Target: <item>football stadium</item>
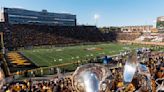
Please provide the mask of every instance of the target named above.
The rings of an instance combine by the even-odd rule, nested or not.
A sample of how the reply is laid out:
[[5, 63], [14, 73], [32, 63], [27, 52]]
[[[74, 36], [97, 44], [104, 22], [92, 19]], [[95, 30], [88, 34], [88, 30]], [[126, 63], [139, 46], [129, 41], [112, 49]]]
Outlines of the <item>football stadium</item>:
[[[102, 27], [101, 28], [94, 25], [77, 25], [78, 20], [76, 14], [64, 13], [58, 13], [48, 12], [47, 10], [37, 11], [19, 8], [9, 8], [5, 7], [1, 9], [0, 28], [0, 39], [1, 43], [0, 64], [0, 92], [163, 92], [164, 90], [164, 33], [161, 29], [159, 33], [158, 30], [159, 22], [156, 29], [149, 25], [135, 26]], [[158, 22], [159, 18], [157, 18]]]

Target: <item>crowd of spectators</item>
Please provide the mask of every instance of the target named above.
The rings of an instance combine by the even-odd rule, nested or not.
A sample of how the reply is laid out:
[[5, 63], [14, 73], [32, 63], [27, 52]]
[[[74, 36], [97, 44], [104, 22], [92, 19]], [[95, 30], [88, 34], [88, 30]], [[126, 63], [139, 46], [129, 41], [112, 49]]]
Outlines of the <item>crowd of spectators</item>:
[[164, 34], [162, 33], [152, 33], [148, 34], [144, 34], [139, 37], [136, 39], [134, 40], [139, 41], [152, 42], [164, 42]]
[[116, 34], [114, 32], [108, 33], [102, 33], [97, 27], [93, 26], [80, 26], [68, 27], [54, 26], [36, 25], [22, 25], [18, 24], [20, 25], [9, 25], [4, 28], [4, 37], [5, 47], [8, 48], [26, 47], [29, 46], [48, 45], [65, 44], [69, 44], [74, 43], [72, 44], [87, 42], [99, 42], [110, 41], [114, 41], [115, 39]]
[[[118, 68], [112, 69], [112, 74], [114, 79], [112, 80], [111, 80], [110, 84], [110, 88], [108, 89], [112, 90], [116, 90], [114, 91], [118, 90], [122, 92], [122, 91], [129, 92], [133, 92], [137, 90], [140, 92], [158, 92], [159, 84], [158, 86], [156, 82], [159, 78], [160, 79], [162, 80], [164, 77], [164, 53], [162, 52], [158, 53], [160, 52], [151, 52], [151, 54], [149, 54], [148, 59], [148, 61], [147, 59], [145, 63], [145, 60], [141, 60], [140, 63], [141, 64], [146, 65], [146, 66], [148, 69], [147, 73], [148, 71], [150, 74], [150, 81], [151, 79], [150, 83], [146, 83], [148, 82], [148, 79], [146, 77], [147, 75], [143, 73], [144, 74], [139, 73], [139, 71], [137, 68], [137, 72], [133, 78], [132, 82], [127, 86], [124, 85], [123, 74], [123, 72], [124, 68]], [[149, 85], [151, 85], [151, 90], [149, 89]], [[123, 60], [121, 61], [125, 63], [125, 60]], [[162, 83], [160, 83], [162, 87]], [[164, 80], [163, 81], [164, 83]]]
[[135, 40], [135, 39], [140, 37], [141, 35], [141, 33], [118, 33], [117, 36], [117, 40], [131, 40], [129, 41]]
[[73, 92], [72, 82], [71, 77], [67, 77], [69, 76], [58, 79], [60, 78], [54, 78], [38, 79], [30, 79], [22, 81], [13, 82], [9, 84], [4, 85], [3, 89], [1, 89], [5, 92]]
[[[151, 52], [151, 51], [146, 54], [146, 53], [142, 53], [141, 57], [143, 54], [144, 56], [146, 55], [146, 57], [142, 57], [144, 58], [138, 63], [141, 64], [146, 65], [147, 69], [148, 67], [148, 71], [150, 74], [150, 82], [152, 83], [148, 83], [147, 75], [143, 73], [144, 74], [139, 73], [139, 72], [138, 68], [137, 71], [133, 78], [132, 82], [127, 85], [124, 85], [123, 75], [124, 67], [126, 60], [127, 59], [122, 57], [115, 60], [113, 61], [120, 63], [121, 63], [121, 67], [117, 67], [113, 68], [110, 69], [112, 76], [108, 78], [107, 86], [107, 87], [104, 92], [114, 92], [118, 91], [125, 92], [133, 92], [139, 90], [139, 92], [150, 92], [149, 84], [150, 86], [151, 84], [151, 92], [155, 92], [159, 89], [162, 84], [160, 80], [159, 84], [161, 84], [160, 87], [157, 83], [159, 82], [157, 80], [162, 79], [164, 78], [164, 53], [162, 52]], [[14, 84], [14, 83], [9, 85], [3, 88], [6, 88], [6, 92], [18, 92], [13, 90], [19, 90], [19, 92], [76, 92], [75, 87], [73, 87], [77, 85], [72, 85], [73, 79], [72, 80], [72, 75], [66, 75], [68, 76], [63, 76], [60, 78], [58, 77], [52, 78], [48, 80], [33, 80], [31, 79], [23, 83], [26, 83], [24, 84], [18, 83], [18, 82]], [[100, 72], [102, 71], [98, 71], [96, 72]], [[106, 67], [110, 68], [109, 66]], [[101, 72], [100, 75], [102, 75]], [[141, 54], [141, 53], [137, 53], [140, 54]], [[98, 68], [94, 68], [96, 69]], [[93, 70], [95, 71], [97, 70]], [[148, 59], [145, 59], [146, 58]]]
[[79, 43], [80, 41], [81, 40], [77, 40], [72, 38], [62, 36], [55, 34], [56, 31], [51, 28], [44, 26], [46, 27], [32, 26], [26, 26], [20, 25], [22, 26], [18, 25], [12, 25], [9, 27], [9, 31], [5, 33], [5, 42], [6, 48], [11, 47], [15, 48], [20, 47], [36, 46], [41, 45], [47, 45], [62, 44], [75, 43]]
[[24, 25], [19, 24], [15, 25], [10, 25], [1, 27], [4, 32], [4, 37], [5, 47], [7, 48], [11, 48], [26, 47], [31, 46], [50, 45], [54, 45], [71, 44], [75, 44], [89, 42], [102, 42], [111, 41], [124, 40], [128, 40], [133, 41], [131, 40], [142, 41], [147, 41], [160, 42], [164, 40], [163, 37], [164, 36], [160, 34], [160, 36], [152, 36], [156, 38], [151, 39], [153, 37], [148, 35], [148, 36], [138, 32], [139, 33], [123, 33], [116, 31], [119, 29], [115, 28], [116, 30], [109, 29], [108, 32], [104, 32], [100, 29], [102, 28], [98, 28], [95, 26], [75, 26], [71, 27], [57, 26], [36, 25]]

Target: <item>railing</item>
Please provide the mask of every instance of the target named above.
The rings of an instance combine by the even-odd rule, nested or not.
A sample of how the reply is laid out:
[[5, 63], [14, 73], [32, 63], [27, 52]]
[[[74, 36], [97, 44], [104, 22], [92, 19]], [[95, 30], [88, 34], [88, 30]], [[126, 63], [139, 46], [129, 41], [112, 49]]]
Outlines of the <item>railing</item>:
[[149, 45], [153, 45], [164, 46], [164, 42], [147, 42], [135, 41], [124, 40], [120, 40], [117, 42], [126, 43], [131, 43], [138, 44]]
[[61, 73], [72, 72], [73, 71], [80, 65], [88, 63], [88, 61], [75, 61], [77, 62], [73, 62], [61, 64], [53, 66], [48, 67], [44, 67], [28, 70], [20, 71], [10, 74], [15, 77], [14, 78], [14, 79], [18, 79], [22, 77], [39, 77], [47, 75], [53, 75], [57, 74], [58, 71], [55, 69], [60, 68], [61, 72]]

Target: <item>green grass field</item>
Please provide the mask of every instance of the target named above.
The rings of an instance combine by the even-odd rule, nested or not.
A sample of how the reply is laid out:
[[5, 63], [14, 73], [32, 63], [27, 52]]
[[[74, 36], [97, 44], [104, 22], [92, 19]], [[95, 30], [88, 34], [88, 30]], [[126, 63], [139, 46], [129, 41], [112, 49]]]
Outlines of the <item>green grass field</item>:
[[97, 56], [108, 55], [112, 55], [119, 54], [119, 53], [128, 49], [133, 49], [138, 47], [140, 46], [134, 45], [127, 45], [111, 43], [110, 44], [106, 44], [90, 45], [71, 46], [67, 47], [56, 47], [49, 49], [44, 48], [40, 48], [29, 50], [23, 50], [19, 52], [21, 52], [28, 58], [38, 66], [40, 67], [45, 66], [52, 66], [65, 63], [74, 62], [78, 61], [79, 60], [87, 59], [92, 58]]

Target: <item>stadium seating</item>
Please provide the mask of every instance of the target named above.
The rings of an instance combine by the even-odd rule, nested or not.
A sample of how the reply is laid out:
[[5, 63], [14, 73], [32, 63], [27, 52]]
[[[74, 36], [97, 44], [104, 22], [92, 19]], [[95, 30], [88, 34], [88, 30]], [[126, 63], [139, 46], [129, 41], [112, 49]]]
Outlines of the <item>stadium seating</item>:
[[164, 34], [162, 33], [158, 34], [160, 33], [153, 33], [149, 34], [144, 34], [134, 40], [139, 41], [152, 42], [164, 42]]
[[142, 34], [140, 33], [118, 33], [117, 36], [117, 40], [134, 40], [140, 36]]
[[4, 27], [4, 37], [5, 47], [9, 49], [10, 50], [9, 48], [15, 49], [15, 50], [20, 47], [38, 46], [43, 45], [55, 45], [68, 44], [72, 44], [90, 42], [97, 42], [112, 41], [116, 41], [116, 33], [117, 32], [113, 31], [106, 33], [101, 32], [97, 27], [93, 26], [85, 26], [63, 27], [57, 26], [35, 25], [24, 25], [19, 24], [15, 25], [9, 25]]

